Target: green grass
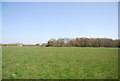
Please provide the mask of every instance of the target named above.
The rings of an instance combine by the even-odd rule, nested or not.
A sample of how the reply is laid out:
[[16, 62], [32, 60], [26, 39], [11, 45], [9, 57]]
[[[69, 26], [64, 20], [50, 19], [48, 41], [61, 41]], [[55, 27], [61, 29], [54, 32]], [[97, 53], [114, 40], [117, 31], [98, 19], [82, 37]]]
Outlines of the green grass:
[[2, 71], [3, 79], [117, 79], [118, 73], [118, 49], [116, 48], [90, 48], [72, 47], [3, 47], [3, 57], [2, 55], [3, 62]]

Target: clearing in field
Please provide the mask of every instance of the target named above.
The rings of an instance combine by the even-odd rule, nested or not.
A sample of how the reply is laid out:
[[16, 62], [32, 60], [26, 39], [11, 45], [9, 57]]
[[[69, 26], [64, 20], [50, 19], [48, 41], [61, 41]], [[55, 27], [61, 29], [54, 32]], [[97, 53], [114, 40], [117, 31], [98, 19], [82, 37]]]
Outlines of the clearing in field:
[[3, 47], [3, 74], [3, 79], [117, 79], [118, 73], [118, 49], [116, 48], [90, 48], [72, 47]]

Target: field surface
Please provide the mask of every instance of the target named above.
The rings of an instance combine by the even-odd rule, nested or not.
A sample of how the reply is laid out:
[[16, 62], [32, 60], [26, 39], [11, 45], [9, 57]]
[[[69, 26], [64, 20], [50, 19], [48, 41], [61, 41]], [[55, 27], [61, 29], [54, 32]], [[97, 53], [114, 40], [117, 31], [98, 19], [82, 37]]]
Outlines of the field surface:
[[3, 71], [2, 73], [3, 79], [113, 79], [117, 78], [118, 74], [118, 49], [116, 48], [90, 48], [72, 47], [3, 47], [2, 50], [3, 54], [2, 56], [3, 62], [2, 67]]

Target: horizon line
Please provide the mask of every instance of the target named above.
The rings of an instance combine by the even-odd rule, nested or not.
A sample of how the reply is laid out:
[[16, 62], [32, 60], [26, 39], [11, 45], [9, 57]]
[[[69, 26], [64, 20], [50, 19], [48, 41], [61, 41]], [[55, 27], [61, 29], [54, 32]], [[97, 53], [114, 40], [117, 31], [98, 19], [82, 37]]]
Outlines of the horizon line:
[[[37, 43], [31, 43], [33, 42], [29, 43], [21, 42], [7, 43], [2, 43], [4, 42], [0, 43], [1, 44], [19, 44], [17, 43], [24, 44], [46, 44], [49, 40], [53, 39], [58, 40], [56, 39], [66, 38], [68, 37], [62, 37], [60, 38], [51, 38], [45, 42], [39, 43], [35, 42]], [[96, 39], [109, 39], [116, 40], [120, 40], [120, 38], [114, 39], [116, 38], [111, 38], [103, 37], [97, 38], [99, 37], [77, 37], [75, 38], [67, 38], [70, 39], [83, 38]]]

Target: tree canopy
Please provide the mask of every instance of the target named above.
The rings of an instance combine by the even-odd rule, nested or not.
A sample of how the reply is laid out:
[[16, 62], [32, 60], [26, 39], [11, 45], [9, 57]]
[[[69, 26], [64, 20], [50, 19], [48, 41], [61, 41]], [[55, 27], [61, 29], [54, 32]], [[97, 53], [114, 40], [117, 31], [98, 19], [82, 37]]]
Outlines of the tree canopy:
[[55, 40], [57, 39], [50, 39], [47, 44], [47, 47], [120, 47], [120, 40], [115, 40], [108, 38], [76, 38], [72, 39], [68, 38], [58, 38], [60, 39]]

